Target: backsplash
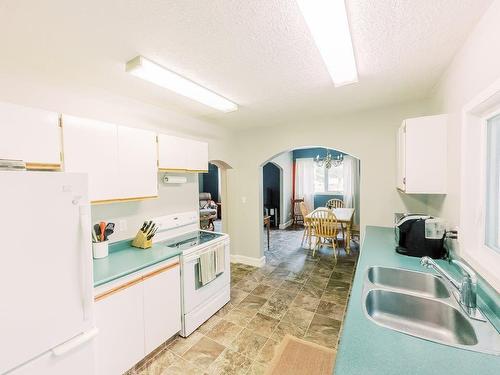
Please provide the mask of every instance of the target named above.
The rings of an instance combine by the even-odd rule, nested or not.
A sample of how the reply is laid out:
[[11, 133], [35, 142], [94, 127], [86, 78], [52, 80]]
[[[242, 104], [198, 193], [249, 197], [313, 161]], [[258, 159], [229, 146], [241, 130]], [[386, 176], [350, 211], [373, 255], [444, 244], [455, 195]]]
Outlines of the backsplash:
[[95, 223], [100, 221], [113, 222], [116, 224], [115, 233], [110, 236], [110, 242], [116, 242], [134, 237], [138, 230], [142, 225], [144, 221], [155, 217], [187, 211], [198, 211], [198, 181], [197, 174], [181, 174], [188, 179], [185, 184], [172, 184], [166, 185], [162, 182], [164, 173], [160, 173], [159, 178], [158, 198], [122, 203], [116, 203], [92, 206], [92, 222]]

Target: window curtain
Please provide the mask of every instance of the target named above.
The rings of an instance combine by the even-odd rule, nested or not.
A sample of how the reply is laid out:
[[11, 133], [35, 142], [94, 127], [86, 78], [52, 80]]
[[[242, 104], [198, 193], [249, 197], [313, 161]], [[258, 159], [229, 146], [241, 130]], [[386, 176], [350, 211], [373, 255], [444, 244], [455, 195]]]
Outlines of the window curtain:
[[303, 159], [296, 159], [296, 178], [295, 185], [296, 199], [304, 198], [304, 202], [309, 210], [314, 210], [314, 162], [312, 158], [305, 158]]
[[344, 194], [344, 203], [345, 207], [351, 207], [355, 209], [354, 222], [359, 225], [359, 186], [360, 182], [359, 165], [359, 160], [348, 155], [345, 154], [343, 164], [343, 172]]

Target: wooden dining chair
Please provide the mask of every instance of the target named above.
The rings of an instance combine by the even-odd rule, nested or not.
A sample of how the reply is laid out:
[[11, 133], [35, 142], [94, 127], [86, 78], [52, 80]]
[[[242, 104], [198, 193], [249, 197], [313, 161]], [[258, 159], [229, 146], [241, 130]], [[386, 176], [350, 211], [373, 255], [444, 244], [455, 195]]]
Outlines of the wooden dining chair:
[[335, 208], [344, 208], [344, 203], [342, 200], [338, 199], [331, 199], [327, 201], [326, 206], [326, 207], [330, 209]]
[[[326, 207], [330, 209], [337, 208], [344, 208], [344, 203], [342, 200], [338, 199], [331, 199], [327, 201], [326, 206]], [[340, 228], [342, 233], [342, 237], [345, 243], [345, 229], [343, 224], [341, 223], [339, 223]]]
[[[311, 215], [310, 224], [314, 230], [315, 236], [317, 239], [315, 245], [313, 249], [313, 258], [317, 248], [318, 250], [322, 239], [330, 240], [335, 258], [337, 257], [336, 250], [337, 233], [338, 227], [338, 222], [336, 217], [332, 210], [326, 208], [320, 209], [322, 208], [314, 210]], [[325, 241], [326, 245], [330, 242]]]
[[304, 219], [304, 231], [301, 243], [302, 247], [305, 241], [305, 240], [309, 240], [309, 244], [311, 243], [311, 239], [313, 235], [313, 229], [310, 224], [310, 222], [305, 220], [306, 217], [309, 213], [309, 211], [306, 204], [302, 201], [303, 202], [299, 202], [299, 207], [301, 214]]
[[304, 202], [304, 198], [300, 198], [302, 199], [293, 199], [291, 200], [292, 206], [292, 215], [293, 221], [292, 225], [295, 227], [299, 222], [304, 224], [304, 217], [301, 212], [300, 207], [300, 203]]

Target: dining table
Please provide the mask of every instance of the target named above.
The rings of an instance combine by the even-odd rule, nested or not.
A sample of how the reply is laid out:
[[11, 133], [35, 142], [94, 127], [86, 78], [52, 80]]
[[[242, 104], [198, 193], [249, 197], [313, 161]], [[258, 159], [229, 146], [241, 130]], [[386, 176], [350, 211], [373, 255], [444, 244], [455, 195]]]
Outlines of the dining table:
[[[354, 216], [355, 208], [331, 208], [332, 211], [336, 217], [339, 223], [346, 226], [346, 232], [344, 240], [346, 252], [349, 254], [351, 249], [350, 245], [351, 237], [352, 224]], [[325, 209], [325, 207], [318, 207], [304, 217], [304, 221], [306, 228], [308, 232], [309, 242], [309, 247], [311, 247], [311, 234], [312, 229], [311, 225], [307, 225], [306, 223], [310, 222], [314, 212], [320, 209]]]

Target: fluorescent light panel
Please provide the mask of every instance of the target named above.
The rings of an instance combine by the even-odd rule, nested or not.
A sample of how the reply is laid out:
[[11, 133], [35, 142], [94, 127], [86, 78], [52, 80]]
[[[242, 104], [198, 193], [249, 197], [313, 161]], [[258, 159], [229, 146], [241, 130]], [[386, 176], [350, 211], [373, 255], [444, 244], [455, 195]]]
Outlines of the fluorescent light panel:
[[173, 72], [141, 56], [138, 56], [126, 63], [126, 71], [135, 76], [177, 93], [211, 107], [224, 112], [231, 112], [237, 110], [238, 106], [234, 103], [223, 97]]
[[352, 42], [344, 0], [297, 0], [299, 6], [316, 44], [320, 52], [335, 86], [336, 87], [353, 83], [358, 81], [358, 77]]

